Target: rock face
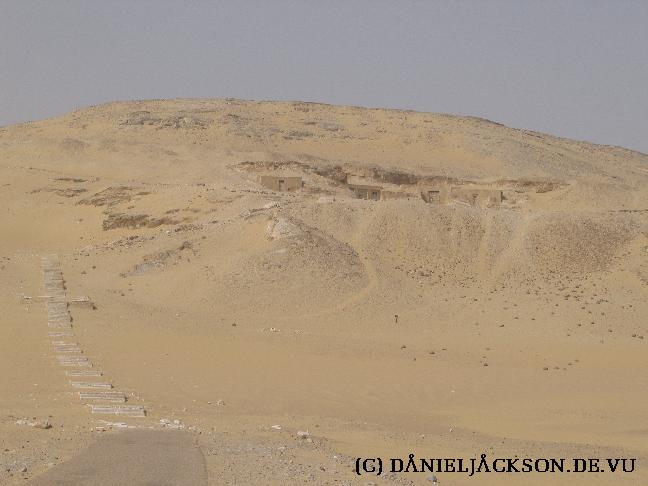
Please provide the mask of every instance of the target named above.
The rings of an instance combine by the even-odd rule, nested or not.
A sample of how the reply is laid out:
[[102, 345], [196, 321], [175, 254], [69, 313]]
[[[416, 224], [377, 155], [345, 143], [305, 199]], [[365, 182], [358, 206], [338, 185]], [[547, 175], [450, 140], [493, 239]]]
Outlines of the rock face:
[[268, 236], [272, 239], [276, 240], [286, 238], [297, 237], [299, 234], [299, 228], [284, 218], [280, 218], [276, 220], [271, 220], [268, 224]]

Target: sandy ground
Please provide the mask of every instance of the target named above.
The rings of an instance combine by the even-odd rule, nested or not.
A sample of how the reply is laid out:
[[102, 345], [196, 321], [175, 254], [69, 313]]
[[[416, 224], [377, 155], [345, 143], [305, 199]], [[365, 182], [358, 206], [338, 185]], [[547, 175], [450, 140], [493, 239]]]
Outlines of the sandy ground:
[[[81, 464], [94, 464], [104, 442], [128, 432], [182, 429], [199, 445], [209, 484], [431, 484], [430, 472], [358, 477], [353, 470], [356, 457], [478, 458], [638, 458], [633, 473], [493, 474], [434, 473], [441, 484], [648, 484], [648, 156], [618, 148], [597, 146], [511, 129], [483, 120], [419, 113], [294, 103], [254, 103], [231, 100], [175, 100], [102, 105], [50, 120], [0, 129], [0, 370], [0, 483], [14, 485], [33, 478], [61, 477]], [[129, 402], [146, 405], [146, 418], [91, 415], [56, 361], [48, 334], [40, 256], [58, 254], [69, 300], [88, 296], [94, 307], [70, 304], [75, 342]], [[357, 200], [336, 176], [342, 173], [407, 190], [419, 187], [424, 177], [501, 187], [506, 197], [501, 207], [477, 208], [456, 201], [432, 206], [417, 198], [374, 202]], [[301, 175], [305, 188], [295, 193], [275, 193], [258, 184], [260, 173]]]

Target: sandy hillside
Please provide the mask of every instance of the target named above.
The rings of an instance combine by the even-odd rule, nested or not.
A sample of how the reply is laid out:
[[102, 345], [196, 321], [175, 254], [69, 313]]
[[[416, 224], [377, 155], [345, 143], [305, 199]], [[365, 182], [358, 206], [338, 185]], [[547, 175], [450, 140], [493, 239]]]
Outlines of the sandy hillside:
[[[635, 473], [524, 475], [524, 484], [648, 484], [648, 156], [621, 148], [589, 144], [511, 128], [482, 119], [416, 112], [300, 103], [252, 102], [226, 99], [119, 102], [83, 109], [57, 118], [0, 128], [0, 369], [0, 484], [21, 484], [79, 453], [103, 435], [116, 433], [119, 421], [136, 427], [181, 428], [192, 432], [203, 454], [211, 484], [367, 484], [377, 479], [353, 473], [354, 457], [497, 457], [638, 457]], [[59, 364], [50, 341], [41, 257], [56, 254], [60, 262], [75, 342], [108, 382], [146, 409], [146, 418], [91, 415]], [[520, 474], [438, 474], [440, 484], [521, 485]], [[437, 204], [423, 200], [430, 187], [502, 194], [497, 204], [475, 204], [453, 195]], [[303, 188], [293, 192], [276, 192], [260, 184], [261, 175], [301, 176]], [[386, 200], [360, 200], [349, 188], [354, 185], [380, 186]], [[385, 483], [428, 484], [429, 473], [388, 476]], [[32, 426], [49, 421], [51, 429]]]

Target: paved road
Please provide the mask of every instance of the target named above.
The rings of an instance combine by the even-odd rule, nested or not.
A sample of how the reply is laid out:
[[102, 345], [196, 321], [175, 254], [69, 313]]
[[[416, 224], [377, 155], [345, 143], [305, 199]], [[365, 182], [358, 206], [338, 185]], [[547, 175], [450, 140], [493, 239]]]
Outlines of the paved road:
[[208, 484], [204, 458], [200, 450], [195, 444], [191, 434], [177, 431], [126, 430], [117, 433], [105, 435], [77, 456], [53, 468], [29, 482], [31, 486], [111, 486], [119, 485], [140, 486], [199, 486]]

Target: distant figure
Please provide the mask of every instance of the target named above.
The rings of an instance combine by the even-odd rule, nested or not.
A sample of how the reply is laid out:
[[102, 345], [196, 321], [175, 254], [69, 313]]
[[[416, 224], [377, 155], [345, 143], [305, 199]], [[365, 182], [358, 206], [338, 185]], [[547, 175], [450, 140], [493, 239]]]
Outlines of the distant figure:
[[398, 314], [395, 314], [395, 322], [397, 325], [398, 321]]

